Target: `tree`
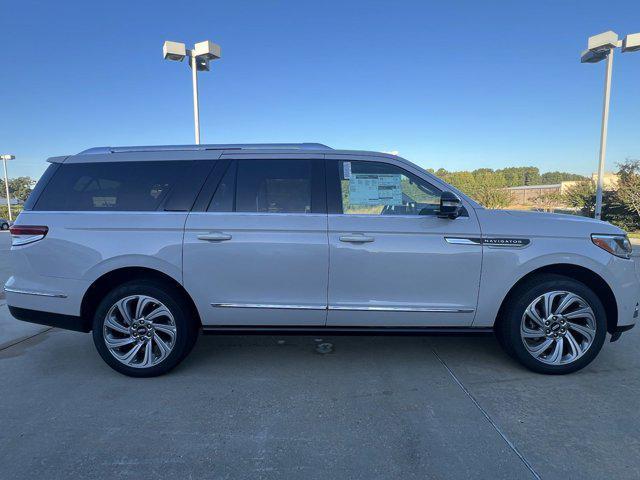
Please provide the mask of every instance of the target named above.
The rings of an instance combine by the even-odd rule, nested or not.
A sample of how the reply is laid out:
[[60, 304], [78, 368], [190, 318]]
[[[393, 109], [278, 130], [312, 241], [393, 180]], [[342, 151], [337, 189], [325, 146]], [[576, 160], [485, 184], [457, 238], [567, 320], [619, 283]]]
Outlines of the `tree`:
[[596, 191], [594, 183], [590, 180], [578, 181], [575, 185], [568, 188], [564, 195], [564, 200], [567, 205], [578, 209], [583, 216], [593, 216], [595, 211], [595, 205]]
[[[24, 176], [11, 179], [9, 179], [9, 188], [10, 196], [17, 199], [22, 201], [26, 201], [32, 189], [36, 182], [37, 181], [28, 176]], [[5, 190], [5, 186], [4, 181], [0, 179], [0, 195], [2, 196], [6, 195]]]
[[538, 208], [546, 212], [551, 212], [565, 203], [564, 196], [557, 192], [552, 192], [540, 195], [533, 200], [533, 204]]
[[617, 193], [620, 200], [629, 211], [636, 217], [636, 221], [640, 223], [640, 160], [626, 159], [626, 161], [619, 164], [619, 170], [618, 174], [619, 180]]

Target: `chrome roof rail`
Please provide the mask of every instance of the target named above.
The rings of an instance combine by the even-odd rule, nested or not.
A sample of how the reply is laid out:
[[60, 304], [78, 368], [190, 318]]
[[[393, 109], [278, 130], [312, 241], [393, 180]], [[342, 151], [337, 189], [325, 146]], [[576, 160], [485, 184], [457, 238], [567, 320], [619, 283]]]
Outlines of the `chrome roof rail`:
[[171, 145], [149, 146], [102, 147], [94, 147], [80, 152], [77, 154], [106, 154], [115, 153], [138, 152], [173, 151], [192, 151], [215, 150], [240, 150], [263, 149], [306, 150], [334, 150], [326, 145], [318, 143], [265, 143], [263, 144], [212, 144], [190, 145]]

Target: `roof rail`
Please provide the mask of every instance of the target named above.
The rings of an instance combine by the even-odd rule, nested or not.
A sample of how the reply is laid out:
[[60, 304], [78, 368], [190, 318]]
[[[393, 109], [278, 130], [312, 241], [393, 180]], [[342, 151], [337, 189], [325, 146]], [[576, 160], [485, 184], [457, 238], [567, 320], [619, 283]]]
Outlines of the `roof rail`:
[[107, 147], [94, 147], [80, 152], [77, 154], [103, 154], [133, 152], [175, 151], [192, 151], [215, 150], [275, 149], [308, 150], [332, 150], [332, 148], [326, 145], [318, 143], [266, 143], [262, 144], [212, 144], [190, 145], [172, 145], [150, 146]]

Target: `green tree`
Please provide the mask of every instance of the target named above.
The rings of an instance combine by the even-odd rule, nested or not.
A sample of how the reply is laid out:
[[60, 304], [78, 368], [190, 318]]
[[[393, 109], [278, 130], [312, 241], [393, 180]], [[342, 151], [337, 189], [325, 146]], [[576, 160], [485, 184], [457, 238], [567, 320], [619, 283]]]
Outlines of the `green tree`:
[[626, 161], [619, 164], [619, 170], [618, 174], [619, 180], [617, 193], [620, 200], [633, 216], [635, 217], [636, 223], [640, 223], [640, 160], [626, 159]]
[[[26, 176], [9, 179], [9, 187], [10, 197], [18, 199], [24, 202], [28, 197], [31, 192], [36, 181], [30, 177]], [[0, 196], [5, 196], [5, 185], [3, 180], [0, 180]]]

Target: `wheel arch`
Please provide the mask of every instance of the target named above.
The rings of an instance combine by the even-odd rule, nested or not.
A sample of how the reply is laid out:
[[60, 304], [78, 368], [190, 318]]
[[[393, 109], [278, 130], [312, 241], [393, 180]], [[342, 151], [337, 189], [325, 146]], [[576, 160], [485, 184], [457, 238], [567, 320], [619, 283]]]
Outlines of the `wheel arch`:
[[93, 317], [96, 309], [102, 298], [111, 290], [115, 287], [128, 281], [134, 280], [151, 279], [167, 285], [172, 288], [181, 295], [190, 307], [192, 316], [197, 320], [199, 326], [202, 325], [200, 316], [193, 300], [183, 286], [183, 285], [167, 274], [151, 268], [135, 266], [137, 267], [126, 267], [115, 269], [105, 273], [96, 279], [89, 287], [86, 291], [81, 302], [80, 315], [86, 332], [91, 331], [92, 327]]
[[543, 266], [529, 272], [518, 280], [511, 288], [502, 301], [495, 320], [495, 325], [498, 325], [504, 317], [503, 313], [506, 306], [520, 285], [534, 277], [541, 274], [558, 274], [579, 281], [592, 289], [602, 302], [606, 313], [607, 331], [612, 334], [616, 329], [618, 321], [618, 309], [615, 295], [605, 280], [597, 273], [585, 267], [573, 264], [557, 263]]

